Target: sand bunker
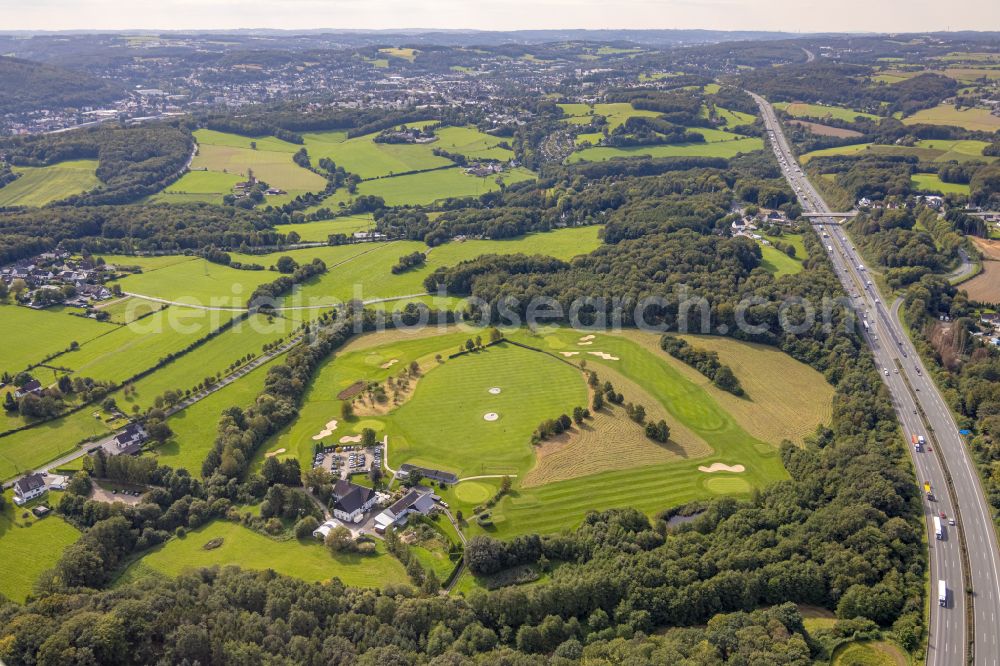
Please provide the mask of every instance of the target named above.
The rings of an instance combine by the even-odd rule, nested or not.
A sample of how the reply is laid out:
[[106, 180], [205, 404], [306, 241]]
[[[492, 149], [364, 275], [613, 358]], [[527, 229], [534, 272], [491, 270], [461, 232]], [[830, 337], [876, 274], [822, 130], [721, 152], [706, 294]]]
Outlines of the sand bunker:
[[391, 360], [387, 362], [382, 364], [380, 367], [383, 369], [387, 369], [391, 368], [394, 364], [398, 363], [400, 361], [397, 359], [391, 359]]
[[346, 436], [341, 437], [339, 441], [341, 444], [356, 443], [360, 442], [362, 439], [361, 435], [348, 436], [344, 435]]
[[271, 452], [266, 453], [265, 456], [266, 458], [270, 458], [275, 456], [286, 452], [286, 448], [280, 448], [276, 450]]
[[498, 421], [499, 415], [494, 412], [490, 412], [483, 416], [484, 420], [489, 422]]
[[320, 440], [326, 437], [330, 436], [337, 427], [338, 421], [336, 420], [330, 420], [325, 426], [318, 434], [313, 436], [312, 439], [316, 441]]
[[579, 338], [579, 342], [584, 342], [591, 341], [596, 338], [596, 336], [592, 334], [591, 335], [587, 335]]
[[580, 354], [582, 352], [576, 351], [572, 351], [566, 352], [564, 351], [559, 353], [565, 357], [570, 357], [575, 356]]
[[740, 473], [745, 471], [745, 467], [743, 465], [739, 464], [732, 466], [717, 462], [709, 466], [698, 466], [699, 471], [706, 473], [725, 472], [731, 472]]
[[490, 394], [497, 395], [501, 393], [501, 388], [499, 387], [491, 387], [488, 391]]
[[593, 344], [593, 341], [587, 341], [583, 342], [577, 342], [578, 346], [588, 346]]
[[620, 358], [604, 352], [590, 351], [592, 352], [587, 352], [591, 355], [597, 356], [604, 360], [620, 360]]

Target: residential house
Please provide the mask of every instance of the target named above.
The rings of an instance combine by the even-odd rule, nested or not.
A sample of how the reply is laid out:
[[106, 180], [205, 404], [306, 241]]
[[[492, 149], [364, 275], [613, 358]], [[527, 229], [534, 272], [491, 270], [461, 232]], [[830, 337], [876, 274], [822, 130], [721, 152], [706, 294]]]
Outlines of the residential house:
[[47, 490], [45, 481], [41, 474], [35, 473], [23, 477], [17, 480], [14, 485], [14, 502], [19, 506], [44, 494]]
[[132, 422], [127, 425], [125, 429], [115, 435], [111, 442], [112, 446], [111, 455], [133, 455], [137, 453], [141, 450], [142, 445], [148, 437], [147, 433], [140, 423]]
[[35, 379], [32, 379], [15, 391], [14, 396], [15, 398], [19, 399], [29, 394], [37, 394], [41, 393], [43, 387], [39, 381]]
[[388, 527], [405, 525], [410, 514], [415, 513], [426, 515], [432, 511], [435, 505], [431, 494], [427, 492], [422, 493], [416, 490], [410, 490], [407, 494], [388, 508], [381, 512], [375, 519], [375, 531], [382, 535]]
[[1000, 330], [1000, 314], [994, 313], [984, 313], [980, 315], [980, 322], [995, 329]]

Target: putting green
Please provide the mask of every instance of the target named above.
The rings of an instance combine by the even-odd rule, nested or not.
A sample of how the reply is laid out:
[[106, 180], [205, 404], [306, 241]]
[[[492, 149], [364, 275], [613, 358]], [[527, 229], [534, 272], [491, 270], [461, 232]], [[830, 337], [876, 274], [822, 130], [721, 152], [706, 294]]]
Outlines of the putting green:
[[750, 493], [751, 485], [745, 480], [741, 478], [729, 477], [716, 477], [704, 481], [705, 488], [714, 494], [727, 495]]
[[472, 504], [478, 504], [488, 499], [491, 495], [493, 491], [488, 485], [475, 481], [467, 481], [461, 483], [455, 487], [454, 491], [457, 498], [464, 502]]
[[377, 432], [378, 432], [384, 429], [384, 425], [381, 421], [370, 419], [365, 419], [353, 424], [353, 429], [359, 432], [365, 428], [369, 428]]

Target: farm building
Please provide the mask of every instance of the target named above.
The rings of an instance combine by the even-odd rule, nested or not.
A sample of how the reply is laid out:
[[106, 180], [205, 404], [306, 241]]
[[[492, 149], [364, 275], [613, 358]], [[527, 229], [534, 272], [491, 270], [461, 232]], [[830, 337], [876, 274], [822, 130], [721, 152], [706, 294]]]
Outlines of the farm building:
[[47, 489], [45, 481], [41, 474], [36, 473], [24, 476], [16, 481], [14, 485], [14, 502], [19, 506], [45, 493]]
[[400, 467], [397, 473], [397, 477], [404, 480], [408, 478], [411, 473], [416, 473], [422, 478], [449, 484], [453, 484], [457, 483], [459, 479], [454, 473], [415, 466], [404, 462]]
[[332, 530], [343, 525], [337, 520], [327, 520], [316, 529], [312, 533], [314, 537], [320, 540], [325, 540], [326, 537]]
[[375, 517], [375, 531], [381, 534], [390, 526], [396, 526], [405, 525], [410, 514], [415, 512], [424, 515], [429, 514], [434, 507], [434, 501], [430, 493], [422, 493], [412, 489], [398, 501]]

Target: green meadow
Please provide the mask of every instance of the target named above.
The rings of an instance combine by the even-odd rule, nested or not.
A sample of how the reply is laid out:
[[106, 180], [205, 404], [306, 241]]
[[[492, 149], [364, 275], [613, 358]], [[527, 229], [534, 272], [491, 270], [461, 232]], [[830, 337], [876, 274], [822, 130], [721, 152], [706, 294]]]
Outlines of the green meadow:
[[276, 231], [283, 234], [294, 232], [298, 233], [303, 242], [316, 241], [325, 243], [330, 235], [340, 233], [350, 236], [357, 231], [365, 231], [374, 226], [374, 221], [370, 214], [342, 216], [327, 220], [303, 223], [280, 225], [276, 226]]
[[[128, 397], [119, 397], [122, 408], [128, 411], [134, 403], [143, 408], [151, 407], [156, 397], [169, 390], [193, 389], [208, 376], [227, 374], [230, 365], [249, 354], [262, 355], [264, 345], [288, 337], [298, 329], [308, 311], [290, 311], [274, 317], [257, 314], [252, 315], [245, 320], [236, 322], [232, 327], [132, 385], [133, 391]], [[235, 383], [243, 383], [242, 379]]]
[[852, 122], [858, 117], [875, 120], [879, 119], [876, 115], [842, 107], [817, 104], [801, 103], [777, 103], [773, 105], [795, 117], [820, 119], [831, 118]]
[[813, 158], [832, 155], [854, 155], [868, 152], [888, 155], [915, 156], [924, 161], [935, 162], [957, 161], [962, 162], [976, 160], [991, 162], [996, 160], [996, 157], [983, 156], [982, 151], [989, 143], [973, 140], [950, 140], [931, 139], [918, 141], [912, 146], [885, 145], [866, 143], [843, 146], [809, 152], [799, 157], [803, 165]]
[[207, 335], [227, 322], [235, 315], [230, 311], [212, 311], [173, 306], [125, 326], [120, 326], [101, 336], [82, 344], [78, 350], [60, 356], [57, 361], [58, 366], [68, 368], [78, 375], [103, 380], [120, 382], [144, 370], [151, 368], [165, 355], [181, 351], [191, 343]]
[[104, 416], [96, 406], [93, 410], [87, 409], [50, 421], [43, 423], [28, 430], [20, 431], [0, 438], [0, 479], [4, 480], [29, 471], [76, 449], [78, 444], [84, 440], [93, 441], [111, 432], [110, 426], [103, 420]]
[[[763, 140], [756, 137], [745, 137], [730, 133], [728, 140], [707, 141], [703, 143], [673, 144], [648, 146], [638, 146], [622, 148], [614, 147], [591, 147], [573, 153], [566, 159], [568, 163], [601, 161], [618, 158], [649, 157], [653, 158], [695, 156], [731, 158], [739, 154], [757, 151], [763, 149]], [[698, 132], [705, 134], [713, 131], [697, 128]]]
[[630, 103], [600, 103], [592, 105], [580, 103], [558, 104], [563, 111], [566, 117], [564, 121], [571, 124], [589, 124], [595, 115], [604, 116], [607, 120], [607, 126], [609, 131], [623, 124], [629, 117], [658, 117], [659, 113], [652, 111], [635, 109]]
[[3, 322], [4, 343], [0, 348], [0, 371], [16, 373], [52, 354], [66, 350], [74, 341], [80, 344], [116, 330], [112, 324], [98, 322], [92, 319], [74, 316], [59, 308], [39, 310], [13, 305], [0, 305], [0, 318]]
[[[779, 250], [771, 245], [761, 245], [762, 257], [762, 266], [771, 273], [779, 277], [783, 275], [791, 274], [795, 274], [801, 271], [803, 267], [802, 263], [805, 253], [803, 248], [797, 248], [796, 257], [789, 257], [784, 251]], [[783, 235], [778, 240], [785, 242], [791, 242], [791, 235]], [[775, 240], [773, 237], [768, 240]]]
[[102, 183], [96, 176], [98, 160], [73, 160], [42, 167], [14, 167], [13, 171], [21, 175], [15, 180], [0, 189], [0, 207], [13, 206], [21, 206], [36, 207], [99, 187]]
[[[309, 282], [295, 288], [289, 302], [296, 304], [324, 304], [359, 297], [363, 300], [420, 294], [425, 293], [424, 279], [438, 267], [449, 266], [487, 254], [543, 254], [566, 260], [578, 255], [591, 252], [600, 245], [600, 226], [594, 225], [531, 234], [515, 239], [454, 241], [432, 248], [415, 241], [397, 241], [381, 244], [361, 244], [347, 247], [362, 248], [362, 253]], [[392, 274], [391, 269], [403, 255], [418, 251], [429, 251], [425, 266], [398, 274]], [[312, 256], [312, 248], [287, 252], [301, 263]], [[354, 290], [360, 284], [360, 291]]]
[[[385, 428], [390, 437], [393, 465], [409, 462], [430, 467], [440, 466], [461, 476], [504, 473], [524, 474], [535, 460], [530, 438], [538, 423], [571, 411], [576, 406], [587, 407], [587, 386], [580, 371], [556, 359], [504, 343], [486, 350], [447, 361], [423, 378], [413, 398], [397, 409]], [[489, 413], [498, 413], [499, 419], [488, 423], [483, 416]], [[491, 387], [501, 388], [499, 396], [488, 393]]]
[[909, 125], [920, 123], [955, 126], [970, 130], [977, 131], [993, 132], [1000, 129], [1000, 117], [991, 114], [989, 110], [978, 108], [970, 108], [956, 109], [954, 105], [942, 104], [933, 108], [921, 110], [903, 119], [903, 123]]
[[192, 201], [204, 201], [212, 203], [220, 203], [223, 196], [231, 194], [236, 183], [242, 181], [243, 177], [237, 174], [212, 171], [189, 171], [163, 191], [163, 195], [170, 195], [170, 197], [153, 196], [153, 201], [168, 201], [179, 198], [184, 195], [188, 195]]
[[911, 176], [911, 182], [914, 189], [927, 192], [943, 194], [961, 194], [968, 195], [970, 191], [969, 184], [953, 183], [948, 183], [940, 180], [937, 174], [925, 173], [918, 173]]
[[299, 166], [292, 161], [292, 155], [302, 147], [271, 137], [254, 138], [203, 129], [194, 133], [198, 146], [198, 152], [191, 165], [191, 171], [165, 190], [151, 198], [155, 201], [170, 203], [186, 203], [194, 201], [214, 201], [220, 203], [222, 196], [231, 192], [232, 184], [246, 179], [251, 168], [258, 179], [289, 193], [268, 198], [267, 203], [278, 206], [300, 194], [323, 191], [327, 181], [321, 176]]
[[[353, 554], [332, 555], [322, 543], [315, 539], [277, 541], [236, 523], [216, 520], [179, 538], [174, 538], [154, 549], [132, 564], [122, 575], [121, 582], [129, 582], [148, 575], [161, 575], [176, 576], [186, 571], [203, 567], [234, 565], [253, 570], [273, 570], [279, 573], [312, 582], [322, 582], [337, 578], [346, 585], [379, 588], [392, 584], [407, 584], [409, 580], [401, 563], [385, 551], [379, 542], [376, 554], [368, 556]], [[219, 547], [205, 550], [205, 544], [214, 539], [223, 539]]]
[[439, 140], [429, 145], [433, 148], [437, 147], [451, 153], [460, 154], [472, 159], [489, 159], [507, 161], [514, 158], [513, 150], [499, 146], [504, 140], [484, 133], [472, 127], [446, 127], [435, 130]]
[[[494, 512], [495, 532], [503, 536], [533, 532], [556, 532], [579, 523], [587, 511], [626, 506], [632, 506], [649, 513], [693, 499], [720, 494], [742, 495], [787, 476], [777, 453], [776, 442], [770, 443], [754, 438], [706, 390], [688, 379], [661, 355], [632, 340], [617, 336], [599, 334], [594, 344], [619, 360], [603, 360], [599, 357], [587, 356], [588, 366], [597, 370], [606, 366], [636, 382], [659, 400], [672, 419], [706, 441], [713, 451], [708, 457], [624, 470], [615, 470], [547, 484], [530, 489], [520, 488], [503, 500]], [[543, 338], [529, 338], [534, 343], [553, 350], [573, 348], [578, 331], [560, 330]], [[739, 474], [723, 473], [705, 474], [696, 468], [715, 462], [744, 465], [745, 471]]]
[[344, 190], [340, 190], [327, 200], [331, 208], [340, 202], [348, 203], [357, 196], [369, 195], [382, 197], [388, 206], [410, 205], [429, 205], [447, 198], [473, 197], [499, 190], [498, 178], [507, 184], [530, 180], [536, 177], [533, 172], [521, 167], [505, 171], [498, 176], [479, 177], [466, 174], [463, 169], [455, 166], [416, 173], [391, 177], [383, 177], [365, 181], [358, 185], [356, 195], [350, 195]]
[[79, 531], [54, 513], [39, 520], [30, 514], [27, 519], [21, 515], [39, 503], [53, 503], [54, 497], [45, 496], [22, 507], [16, 507], [13, 503], [13, 491], [4, 491], [5, 504], [0, 514], [0, 551], [3, 555], [3, 574], [0, 578], [0, 595], [18, 603], [23, 603], [31, 592], [40, 574], [56, 564], [64, 549], [76, 541], [80, 535]]
[[[373, 140], [378, 134], [370, 134], [348, 139], [343, 132], [324, 132], [305, 135], [306, 147], [313, 163], [318, 163], [319, 159], [325, 157], [330, 159], [338, 165], [364, 179], [378, 178], [395, 174], [439, 168], [451, 165], [451, 161], [443, 157], [435, 156], [432, 151], [438, 142], [427, 144], [405, 144], [377, 143]], [[429, 123], [412, 123], [417, 126]]]
[[[503, 537], [531, 532], [557, 532], [579, 523], [588, 510], [634, 505], [650, 514], [681, 502], [723, 494], [741, 496], [786, 476], [776, 449], [781, 439], [795, 439], [829, 416], [831, 391], [820, 374], [771, 349], [725, 340], [720, 350], [749, 391], [744, 399], [723, 393], [692, 369], [659, 351], [655, 337], [638, 333], [616, 335], [599, 333], [590, 342], [577, 331], [559, 328], [533, 336], [523, 330], [507, 331], [509, 338], [548, 350], [550, 355], [505, 344], [438, 363], [436, 357], [451, 354], [468, 338], [485, 333], [481, 330], [454, 328], [378, 333], [354, 339], [321, 369], [308, 390], [298, 419], [258, 453], [256, 464], [263, 462], [265, 451], [280, 457], [296, 456], [307, 465], [317, 440], [330, 445], [370, 427], [389, 440], [388, 465], [394, 469], [406, 462], [452, 471], [461, 476], [516, 474], [515, 490], [493, 510], [493, 527], [469, 526], [470, 535], [487, 531]], [[646, 404], [648, 410], [662, 410], [680, 442], [690, 435], [708, 444], [707, 452], [688, 457], [684, 443], [667, 445], [678, 454], [665, 462], [663, 457], [616, 466], [613, 452], [604, 471], [565, 473], [551, 481], [526, 488], [519, 479], [538, 462], [529, 440], [536, 425], [587, 401], [582, 373], [555, 355], [573, 352], [573, 363], [586, 358], [587, 366], [624, 387], [633, 383], [657, 405]], [[373, 411], [365, 397], [355, 418], [343, 420], [338, 393], [358, 381], [382, 382], [415, 360], [422, 373], [410, 398]], [[780, 369], [796, 384], [795, 413], [780, 419], [766, 382], [757, 377], [761, 364]], [[496, 478], [463, 482], [443, 492], [447, 501], [465, 514], [495, 492]], [[702, 472], [697, 467], [714, 463], [744, 466], [745, 471]], [[314, 439], [331, 419], [338, 422], [331, 436]], [[482, 418], [490, 411], [500, 415], [494, 422]], [[614, 446], [606, 436], [602, 447]]]
[[269, 367], [284, 360], [282, 355], [260, 367], [204, 399], [170, 417], [167, 422], [174, 434], [169, 440], [154, 449], [153, 453], [160, 463], [177, 469], [186, 468], [194, 477], [200, 477], [202, 464], [214, 445], [219, 417], [225, 409], [233, 406], [248, 407], [253, 403], [258, 393], [262, 390]]

